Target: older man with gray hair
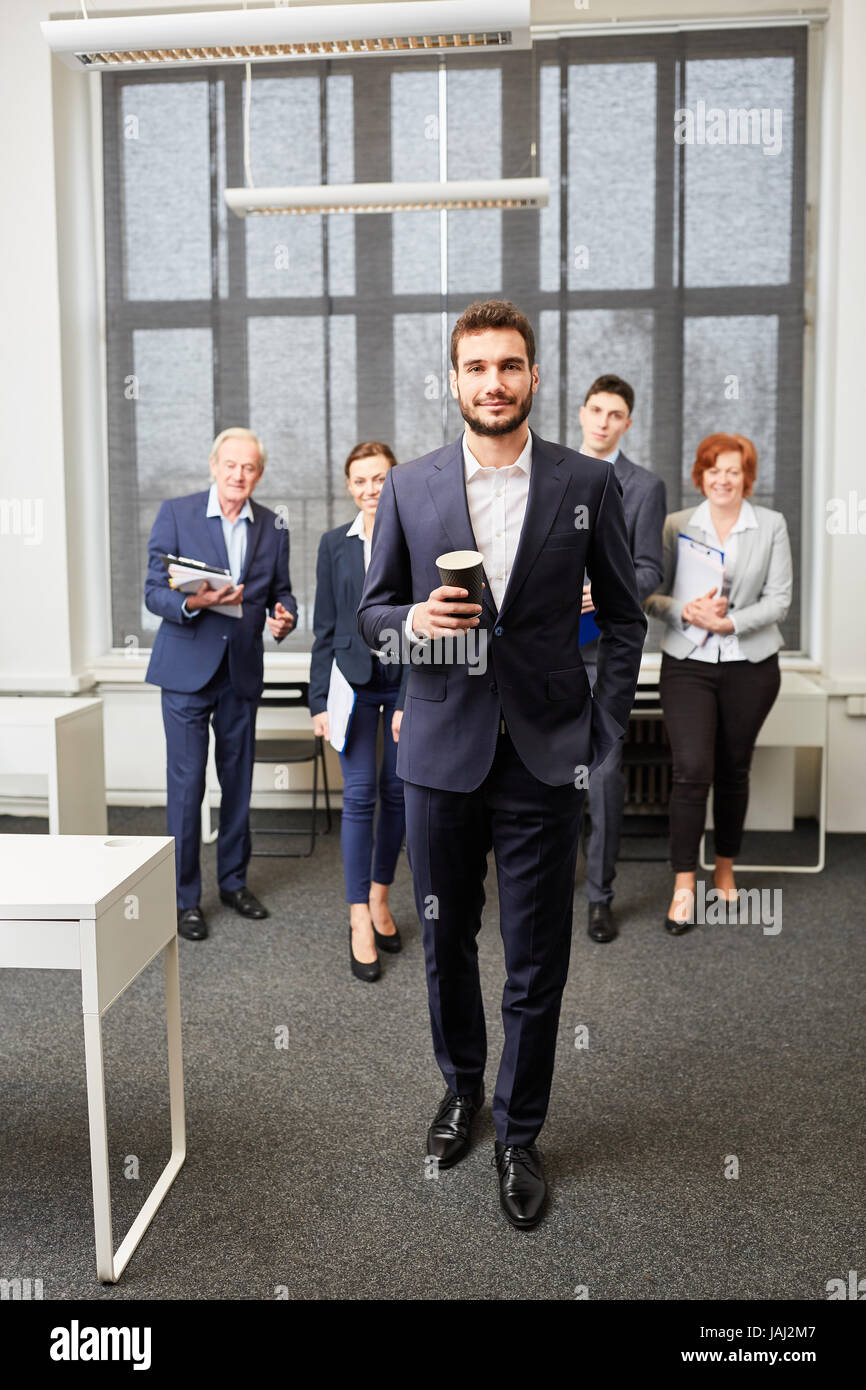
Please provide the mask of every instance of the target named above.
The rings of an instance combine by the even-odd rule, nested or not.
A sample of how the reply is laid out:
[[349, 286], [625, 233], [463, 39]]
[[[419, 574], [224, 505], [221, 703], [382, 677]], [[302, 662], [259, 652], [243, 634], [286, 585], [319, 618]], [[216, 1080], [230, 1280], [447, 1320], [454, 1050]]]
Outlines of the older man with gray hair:
[[[217, 771], [222, 793], [217, 854], [220, 899], [244, 917], [260, 919], [269, 915], [245, 885], [251, 847], [249, 826], [256, 711], [263, 687], [263, 629], [266, 622], [274, 638], [281, 642], [297, 621], [297, 603], [290, 589], [288, 528], [275, 513], [251, 500], [265, 467], [266, 451], [252, 430], [236, 426], [219, 433], [210, 453], [211, 488], [162, 503], [151, 532], [144, 603], [163, 619], [155, 639], [146, 679], [162, 688], [162, 708], [167, 746], [167, 830], [176, 840], [178, 931], [189, 940], [202, 940], [209, 932], [201, 909], [200, 838], [210, 721], [214, 727]], [[227, 572], [226, 585], [214, 590], [203, 581], [197, 593], [186, 595], [171, 587], [163, 555], [183, 556]], [[228, 613], [240, 605], [241, 617]]]

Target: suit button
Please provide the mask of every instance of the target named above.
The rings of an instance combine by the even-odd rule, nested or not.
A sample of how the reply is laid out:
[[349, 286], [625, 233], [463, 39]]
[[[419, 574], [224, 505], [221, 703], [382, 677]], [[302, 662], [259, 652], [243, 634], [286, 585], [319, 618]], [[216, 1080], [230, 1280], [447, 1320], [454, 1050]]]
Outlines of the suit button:
[[224, 635], [222, 636], [222, 640], [226, 641], [228, 636]]
[[491, 682], [489, 687], [490, 691], [495, 694], [497, 691], [497, 685], [495, 682]]
[[501, 626], [497, 626], [494, 631], [496, 636], [501, 636], [503, 632], [503, 628]]

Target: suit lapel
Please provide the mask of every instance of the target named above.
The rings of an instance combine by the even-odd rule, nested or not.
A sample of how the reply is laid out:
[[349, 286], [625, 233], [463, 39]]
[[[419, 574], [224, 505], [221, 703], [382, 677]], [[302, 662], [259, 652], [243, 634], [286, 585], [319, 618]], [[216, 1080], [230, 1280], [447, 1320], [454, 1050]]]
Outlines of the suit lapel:
[[737, 545], [736, 563], [733, 575], [730, 598], [737, 602], [743, 587], [743, 581], [752, 563], [759, 536], [758, 528], [749, 528], [738, 533], [736, 537]]
[[[427, 480], [427, 486], [452, 550], [479, 550], [472, 528], [467, 499], [462, 442], [462, 438], [444, 450], [441, 457], [434, 465], [435, 470]], [[496, 607], [491, 592], [489, 580], [485, 572], [485, 588], [483, 593], [482, 608], [487, 610], [491, 618], [496, 618]]]
[[351, 581], [351, 591], [353, 596], [362, 594], [365, 580], [364, 553], [364, 540], [346, 532], [343, 537], [341, 543], [343, 554], [343, 561]]
[[266, 524], [262, 509], [255, 503], [251, 501], [251, 506], [253, 513], [253, 521], [245, 523], [247, 527], [247, 538], [245, 556], [239, 582], [243, 583], [246, 579], [256, 552]]
[[500, 610], [500, 618], [527, 578], [555, 519], [569, 480], [569, 475], [559, 467], [563, 454], [532, 432], [532, 462], [526, 511], [516, 554]]
[[205, 541], [205, 548], [207, 552], [201, 558], [214, 564], [217, 569], [228, 569], [229, 565], [220, 516], [208, 517], [204, 514], [207, 504], [206, 500], [202, 516], [202, 531]]

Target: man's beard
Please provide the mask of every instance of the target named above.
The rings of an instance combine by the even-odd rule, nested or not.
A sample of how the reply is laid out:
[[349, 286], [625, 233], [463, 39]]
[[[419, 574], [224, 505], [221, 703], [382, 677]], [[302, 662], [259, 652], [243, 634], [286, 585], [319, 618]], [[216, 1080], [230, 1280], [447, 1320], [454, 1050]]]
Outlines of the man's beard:
[[531, 387], [524, 400], [516, 404], [516, 413], [505, 418], [496, 419], [489, 423], [473, 413], [470, 406], [464, 404], [462, 396], [458, 393], [458, 403], [463, 419], [476, 434], [491, 437], [502, 436], [515, 431], [528, 417], [532, 407], [533, 393]]

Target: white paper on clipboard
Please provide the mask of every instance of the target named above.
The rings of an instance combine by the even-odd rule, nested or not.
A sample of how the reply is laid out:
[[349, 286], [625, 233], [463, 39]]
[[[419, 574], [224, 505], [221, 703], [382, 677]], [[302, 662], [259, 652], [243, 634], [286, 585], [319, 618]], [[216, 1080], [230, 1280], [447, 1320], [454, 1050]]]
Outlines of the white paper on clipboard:
[[356, 700], [356, 691], [343, 675], [334, 659], [332, 664], [327, 701], [327, 709], [329, 724], [329, 741], [337, 752], [343, 752]]
[[[680, 532], [678, 536], [676, 569], [672, 594], [673, 598], [685, 604], [705, 594], [712, 588], [717, 588], [717, 597], [721, 594], [725, 578], [723, 551], [698, 541]], [[703, 645], [709, 635], [706, 629], [690, 624], [683, 629], [686, 636], [697, 645]]]

